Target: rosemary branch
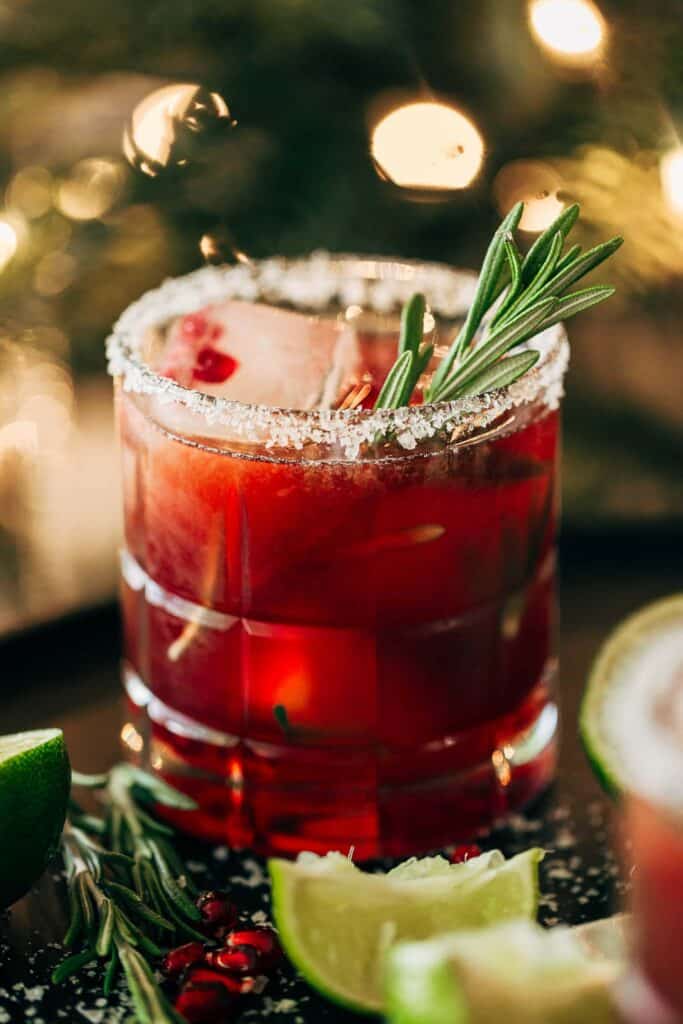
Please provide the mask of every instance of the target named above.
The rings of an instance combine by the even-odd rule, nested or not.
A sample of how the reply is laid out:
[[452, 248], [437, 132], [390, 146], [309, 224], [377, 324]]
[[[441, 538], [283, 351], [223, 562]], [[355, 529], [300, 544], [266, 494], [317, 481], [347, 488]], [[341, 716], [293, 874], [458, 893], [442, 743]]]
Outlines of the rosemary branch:
[[181, 936], [205, 942], [205, 936], [193, 926], [202, 916], [190, 897], [197, 893], [169, 839], [174, 831], [148, 814], [143, 805], [155, 802], [179, 809], [194, 809], [194, 802], [162, 781], [132, 766], [116, 765], [106, 776], [86, 776], [73, 772], [73, 785], [96, 789], [104, 802], [106, 812], [102, 818], [86, 813], [72, 798], [62, 839], [62, 850], [67, 876], [69, 922], [63, 946], [76, 951], [56, 967], [52, 978], [58, 984], [95, 960], [106, 964], [102, 988], [108, 996], [121, 969], [130, 993], [139, 1024], [184, 1024], [184, 1019], [174, 1010], [157, 982], [151, 962], [161, 957], [167, 944]]
[[[568, 237], [579, 216], [580, 209], [577, 203], [565, 209], [537, 239], [523, 258], [513, 237], [525, 205], [518, 202], [502, 221], [495, 233], [484, 257], [473, 300], [458, 335], [436, 369], [424, 396], [426, 401], [433, 402], [478, 395], [510, 384], [527, 372], [538, 361], [539, 353], [531, 348], [508, 356], [510, 349], [522, 345], [547, 328], [610, 297], [615, 292], [611, 286], [598, 285], [572, 292], [568, 291], [576, 282], [611, 256], [623, 242], [622, 237], [615, 237], [584, 252], [577, 244], [563, 251]], [[409, 403], [419, 379], [431, 360], [434, 346], [423, 344], [424, 295], [414, 294], [404, 307], [396, 362], [389, 372], [374, 408], [396, 408]]]

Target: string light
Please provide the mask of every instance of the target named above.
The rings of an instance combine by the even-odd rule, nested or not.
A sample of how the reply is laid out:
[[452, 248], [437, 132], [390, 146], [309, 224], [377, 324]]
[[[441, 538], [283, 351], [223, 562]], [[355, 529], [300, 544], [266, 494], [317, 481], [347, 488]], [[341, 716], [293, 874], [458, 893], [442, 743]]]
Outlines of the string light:
[[532, 32], [540, 44], [555, 58], [566, 64], [584, 64], [600, 56], [604, 48], [607, 32], [606, 22], [593, 0], [532, 0], [529, 6], [529, 19]]
[[380, 120], [373, 129], [371, 141], [371, 155], [380, 174], [398, 186], [425, 190], [460, 189], [467, 187], [477, 176], [483, 160], [484, 144], [481, 135], [473, 123], [455, 107], [436, 101], [407, 103], [394, 109]]
[[73, 168], [69, 176], [60, 184], [57, 194], [57, 205], [63, 214], [74, 220], [89, 220], [101, 217], [110, 209], [118, 197], [123, 186], [124, 174], [122, 166], [112, 160], [97, 158], [88, 158], [78, 162]]
[[18, 238], [16, 229], [8, 219], [0, 218], [0, 271], [9, 263], [16, 251], [18, 244]]
[[565, 205], [557, 194], [562, 187], [562, 179], [558, 172], [550, 165], [540, 161], [526, 160], [518, 160], [505, 165], [498, 173], [493, 184], [493, 191], [499, 210], [504, 213], [521, 200], [525, 203], [524, 212], [519, 226], [524, 231], [535, 233], [541, 232], [555, 220]]
[[683, 216], [683, 146], [679, 146], [662, 157], [660, 164], [660, 175], [664, 199], [673, 214], [677, 216]]

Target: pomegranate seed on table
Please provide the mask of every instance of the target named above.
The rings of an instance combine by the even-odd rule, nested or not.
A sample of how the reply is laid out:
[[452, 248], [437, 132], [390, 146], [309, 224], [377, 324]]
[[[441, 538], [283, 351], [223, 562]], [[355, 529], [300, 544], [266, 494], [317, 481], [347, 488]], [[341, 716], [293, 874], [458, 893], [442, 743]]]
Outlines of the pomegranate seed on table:
[[210, 929], [216, 929], [220, 927], [233, 928], [238, 918], [237, 908], [227, 897], [225, 893], [214, 891], [209, 891], [201, 894], [196, 901], [196, 905], [202, 916], [202, 924]]
[[253, 974], [259, 962], [259, 955], [257, 950], [250, 946], [236, 946], [207, 952], [204, 958], [207, 965], [214, 968], [240, 975]]
[[250, 929], [244, 929], [231, 932], [227, 937], [226, 942], [229, 947], [252, 947], [258, 954], [257, 969], [262, 970], [268, 970], [282, 960], [283, 954], [276, 934], [271, 928], [263, 927], [257, 927]]
[[190, 942], [169, 951], [163, 959], [161, 967], [163, 973], [170, 977], [174, 977], [179, 975], [187, 968], [202, 961], [205, 953], [205, 949], [201, 942]]
[[209, 383], [222, 383], [234, 374], [239, 364], [233, 357], [207, 345], [198, 352], [193, 373], [195, 379]]
[[256, 982], [254, 977], [239, 977], [203, 966], [195, 966], [189, 970], [185, 978], [185, 984], [184, 988], [207, 987], [218, 985], [232, 996], [237, 996], [247, 994], [253, 990]]
[[462, 844], [455, 847], [450, 856], [450, 861], [455, 864], [465, 862], [473, 858], [480, 856], [482, 852], [481, 848], [476, 844]]
[[194, 987], [187, 986], [179, 993], [174, 1002], [174, 1009], [190, 1024], [222, 1024], [228, 1019], [226, 1015], [230, 1012], [235, 1005], [237, 997], [219, 984], [212, 984]]

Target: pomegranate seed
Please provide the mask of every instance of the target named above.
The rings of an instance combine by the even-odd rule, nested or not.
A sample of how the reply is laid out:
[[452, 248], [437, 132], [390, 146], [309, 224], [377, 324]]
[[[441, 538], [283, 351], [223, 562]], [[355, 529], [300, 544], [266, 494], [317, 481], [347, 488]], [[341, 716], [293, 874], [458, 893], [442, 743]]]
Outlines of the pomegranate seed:
[[235, 974], [244, 975], [253, 973], [259, 960], [259, 955], [257, 950], [249, 946], [232, 946], [227, 948], [206, 952], [204, 959], [208, 966]]
[[202, 923], [211, 930], [223, 927], [232, 928], [236, 924], [238, 916], [237, 909], [224, 893], [211, 891], [200, 894], [197, 900], [196, 904], [202, 916]]
[[480, 856], [482, 852], [480, 848], [477, 844], [463, 844], [455, 847], [450, 856], [450, 861], [455, 864], [465, 862], [473, 858]]
[[169, 951], [164, 958], [162, 962], [162, 970], [167, 976], [174, 977], [179, 975], [182, 971], [191, 966], [202, 961], [205, 951], [204, 946], [199, 942], [191, 942]]
[[256, 968], [260, 970], [267, 970], [273, 967], [284, 957], [276, 934], [272, 929], [265, 927], [240, 930], [231, 932], [227, 938], [227, 946], [232, 947], [251, 947], [257, 952], [258, 956]]
[[364, 410], [372, 409], [381, 390], [373, 384], [370, 390], [360, 404], [360, 408]]
[[196, 313], [185, 316], [181, 323], [181, 334], [186, 341], [196, 341], [202, 338], [207, 333], [208, 324], [205, 316], [200, 313]]
[[256, 980], [252, 977], [237, 977], [211, 969], [207, 967], [199, 966], [191, 969], [186, 976], [186, 983], [188, 987], [218, 985], [225, 989], [225, 991], [234, 996], [246, 994], [253, 990]]
[[179, 993], [174, 1002], [174, 1008], [190, 1024], [215, 1024], [226, 1021], [226, 1015], [236, 1003], [236, 997], [219, 984], [197, 986], [187, 986]]
[[194, 378], [201, 381], [213, 383], [221, 383], [228, 379], [237, 369], [238, 363], [233, 357], [208, 346], [198, 352], [194, 369]]

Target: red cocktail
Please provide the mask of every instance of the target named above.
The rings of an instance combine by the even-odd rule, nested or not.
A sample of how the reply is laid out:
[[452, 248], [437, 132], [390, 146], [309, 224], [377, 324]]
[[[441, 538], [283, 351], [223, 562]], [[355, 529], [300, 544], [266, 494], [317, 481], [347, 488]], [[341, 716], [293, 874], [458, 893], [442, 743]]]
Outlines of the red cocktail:
[[[663, 809], [634, 798], [630, 802], [627, 818], [628, 833], [632, 842], [632, 855], [635, 865], [633, 878], [634, 912], [636, 919], [638, 954], [645, 978], [662, 1002], [657, 1019], [652, 1012], [653, 1024], [680, 1021], [683, 1017], [683, 815], [676, 816]], [[683, 782], [679, 775], [679, 784], [683, 790]], [[670, 1011], [667, 1017], [665, 1008]]]
[[126, 646], [124, 676], [133, 721], [126, 727], [129, 746], [200, 802], [191, 826], [201, 835], [270, 852], [355, 848], [357, 856], [407, 854], [468, 836], [506, 810], [525, 804], [549, 782], [555, 765], [554, 547], [558, 459], [558, 404], [568, 348], [559, 327], [537, 338], [542, 356], [532, 373], [509, 387], [483, 397], [378, 412], [363, 408], [395, 357], [398, 311], [410, 292], [426, 293], [435, 342], [448, 345], [471, 292], [471, 278], [436, 266], [317, 256], [308, 261], [276, 261], [229, 269], [208, 268], [150, 294], [123, 316], [110, 343], [123, 451], [125, 517], [122, 586]]

